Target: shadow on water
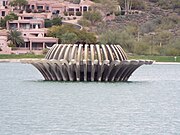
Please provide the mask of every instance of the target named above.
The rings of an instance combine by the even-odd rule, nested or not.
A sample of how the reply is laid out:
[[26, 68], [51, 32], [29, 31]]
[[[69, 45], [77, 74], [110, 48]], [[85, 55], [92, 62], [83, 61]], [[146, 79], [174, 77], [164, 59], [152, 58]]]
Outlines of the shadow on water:
[[95, 82], [88, 81], [86, 82], [82, 81], [76, 82], [78, 81], [48, 81], [41, 79], [37, 80], [25, 80], [25, 82], [29, 82], [40, 83], [44, 83], [48, 84], [49, 83], [54, 84], [52, 83], [57, 84], [143, 84], [153, 82], [158, 82], [156, 81], [146, 81], [148, 80], [144, 81], [133, 81], [119, 82], [97, 82], [93, 81]]

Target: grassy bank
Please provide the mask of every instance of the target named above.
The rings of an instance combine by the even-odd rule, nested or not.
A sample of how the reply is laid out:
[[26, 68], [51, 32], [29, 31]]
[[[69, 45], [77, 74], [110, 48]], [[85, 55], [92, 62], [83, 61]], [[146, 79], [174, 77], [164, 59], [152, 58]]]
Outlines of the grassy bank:
[[20, 55], [14, 54], [0, 54], [0, 59], [17, 59], [30, 58], [44, 58], [44, 55], [40, 55], [28, 54], [18, 54]]
[[155, 60], [156, 62], [180, 62], [180, 56], [176, 56], [176, 61], [175, 61], [175, 57], [173, 56], [143, 56], [145, 55], [141, 56], [135, 55], [137, 56], [128, 56], [128, 59], [144, 59]]
[[[144, 56], [134, 55], [135, 56], [130, 55], [129, 54], [128, 59], [144, 59], [155, 60], [157, 62], [176, 62], [180, 62], [180, 56], [178, 56], [176, 57], [176, 61], [175, 60], [174, 56], [146, 56], [142, 55]], [[0, 59], [16, 59], [31, 58], [44, 58], [44, 55], [40, 55], [28, 54], [18, 54], [20, 55], [12, 54], [10, 55], [0, 54]]]

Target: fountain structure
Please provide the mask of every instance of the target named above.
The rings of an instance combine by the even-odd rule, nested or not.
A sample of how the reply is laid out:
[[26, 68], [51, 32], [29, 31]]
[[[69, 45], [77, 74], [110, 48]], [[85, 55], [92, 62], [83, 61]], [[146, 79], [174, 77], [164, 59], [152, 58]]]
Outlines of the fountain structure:
[[71, 44], [54, 44], [51, 48], [43, 60], [28, 61], [37, 68], [46, 80], [51, 81], [89, 81], [110, 82], [127, 81], [134, 71], [139, 67], [144, 64], [151, 64], [154, 62], [150, 60], [127, 60], [127, 56], [123, 49], [122, 49], [120, 45], [100, 45], [96, 44], [96, 45], [92, 44], [88, 45], [88, 44], [83, 45]]

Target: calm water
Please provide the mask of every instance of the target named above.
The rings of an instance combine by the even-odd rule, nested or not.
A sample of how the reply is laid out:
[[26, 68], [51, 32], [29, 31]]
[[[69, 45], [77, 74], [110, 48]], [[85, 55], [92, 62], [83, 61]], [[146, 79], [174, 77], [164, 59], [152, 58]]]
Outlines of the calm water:
[[0, 63], [0, 135], [120, 135], [118, 134], [125, 135], [127, 134], [132, 135], [150, 135], [180, 135], [180, 65], [160, 65], [144, 66], [138, 69], [133, 75], [128, 83], [73, 83], [51, 82], [45, 82], [40, 74], [33, 66], [19, 63]]

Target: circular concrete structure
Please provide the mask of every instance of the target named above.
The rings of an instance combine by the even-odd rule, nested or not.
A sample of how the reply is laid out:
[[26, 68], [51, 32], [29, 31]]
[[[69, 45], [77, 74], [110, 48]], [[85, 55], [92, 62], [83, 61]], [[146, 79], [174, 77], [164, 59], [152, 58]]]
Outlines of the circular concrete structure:
[[41, 73], [45, 79], [45, 80], [54, 81], [100, 81], [104, 82], [109, 81], [111, 82], [116, 81], [127, 81], [133, 72], [139, 67], [144, 64], [152, 64], [153, 62], [154, 61], [134, 60], [127, 60], [127, 56], [123, 49], [122, 49], [120, 45], [96, 45], [90, 44], [92, 45], [85, 44], [87, 45], [67, 44], [54, 44], [48, 52], [44, 60], [33, 61], [29, 62], [36, 67]]

